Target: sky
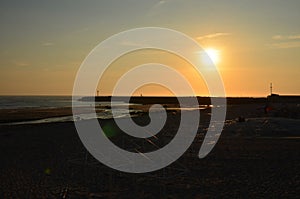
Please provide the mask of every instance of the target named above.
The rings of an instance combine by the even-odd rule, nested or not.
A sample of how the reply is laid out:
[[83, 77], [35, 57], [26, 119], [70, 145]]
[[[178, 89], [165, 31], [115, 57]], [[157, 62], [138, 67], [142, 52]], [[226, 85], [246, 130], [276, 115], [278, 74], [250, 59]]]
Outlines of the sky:
[[[227, 96], [265, 96], [269, 94], [269, 84], [273, 82], [273, 92], [281, 94], [300, 94], [300, 0], [294, 0], [201, 0], [86, 0], [53, 0], [49, 1], [41, 0], [34, 0], [21, 1], [9, 0], [0, 2], [0, 23], [1, 27], [0, 38], [0, 95], [71, 95], [76, 74], [83, 61], [93, 48], [106, 39], [115, 34], [129, 29], [143, 27], [161, 27], [173, 29], [181, 32], [196, 40], [205, 49], [213, 49], [219, 60], [216, 64], [224, 83]], [[205, 84], [202, 79], [189, 70], [190, 66], [183, 60], [171, 54], [160, 52], [141, 51], [124, 56], [115, 61], [100, 81], [99, 88], [101, 95], [110, 95], [115, 82], [129, 68], [135, 65], [155, 61], [171, 65], [187, 76], [198, 95], [209, 95]], [[168, 88], [160, 88], [155, 85], [149, 85], [136, 91], [145, 95], [170, 95]]]

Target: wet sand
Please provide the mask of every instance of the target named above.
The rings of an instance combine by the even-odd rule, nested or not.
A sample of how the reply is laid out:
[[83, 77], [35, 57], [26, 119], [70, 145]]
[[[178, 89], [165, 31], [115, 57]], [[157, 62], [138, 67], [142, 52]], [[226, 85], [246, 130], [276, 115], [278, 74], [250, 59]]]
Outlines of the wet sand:
[[[77, 134], [73, 122], [19, 125], [0, 125], [0, 152], [1, 156], [0, 173], [0, 198], [213, 198], [217, 197], [230, 198], [296, 198], [300, 190], [300, 133], [299, 118], [292, 118], [272, 117], [265, 115], [261, 109], [261, 105], [238, 105], [228, 107], [228, 112], [226, 125], [218, 142], [212, 152], [202, 160], [197, 157], [198, 152], [208, 125], [209, 117], [209, 109], [201, 111], [201, 121], [199, 126], [198, 135], [194, 142], [187, 152], [178, 160], [164, 169], [146, 174], [131, 174], [119, 172], [109, 168], [98, 162], [86, 151]], [[175, 112], [168, 112], [167, 127], [162, 131], [167, 134], [176, 130], [180, 113]], [[110, 139], [119, 145], [123, 139], [122, 134], [117, 128], [113, 128], [115, 133]], [[148, 119], [146, 114], [134, 119], [138, 124], [147, 123]], [[101, 125], [114, 126], [114, 120], [100, 120]], [[162, 133], [162, 140], [156, 141], [163, 146], [170, 138], [164, 138]], [[239, 116], [245, 116], [246, 122], [238, 122], [234, 119]], [[125, 148], [130, 148], [130, 144], [125, 144]], [[132, 142], [127, 139], [128, 143]]]

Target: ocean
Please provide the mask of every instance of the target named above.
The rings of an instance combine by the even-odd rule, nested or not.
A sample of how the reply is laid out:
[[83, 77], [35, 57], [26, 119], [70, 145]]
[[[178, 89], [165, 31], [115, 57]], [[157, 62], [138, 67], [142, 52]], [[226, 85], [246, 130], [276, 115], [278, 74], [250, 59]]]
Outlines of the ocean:
[[[32, 109], [39, 109], [72, 108], [72, 96], [0, 96], [0, 110], [8, 110], [13, 109], [16, 111], [23, 109], [30, 111]], [[119, 102], [113, 102], [111, 105], [111, 102], [95, 102], [95, 106], [97, 111], [97, 118], [104, 119], [117, 118], [128, 117], [132, 116], [123, 108], [129, 105], [127, 103]], [[32, 120], [29, 118], [24, 121], [20, 122], [12, 122], [11, 124], [47, 123], [56, 122], [75, 121], [72, 115], [69, 116], [45, 118], [36, 120]], [[81, 114], [74, 118], [77, 118], [81, 120], [93, 119], [95, 114]], [[76, 100], [76, 106], [83, 107], [91, 106], [93, 102]], [[102, 108], [110, 106], [110, 105], [118, 107], [116, 113], [118, 115], [113, 116], [110, 108]], [[128, 112], [132, 112], [133, 110], [131, 110]], [[134, 111], [137, 112], [135, 109]]]
[[[16, 122], [11, 122], [8, 124], [30, 124], [41, 123], [64, 122], [78, 120], [86, 120], [95, 118], [95, 114], [89, 113], [85, 113], [74, 116], [70, 114], [66, 116], [49, 117], [46, 113], [44, 118], [34, 119], [30, 118], [30, 115], [32, 115], [32, 110], [40, 110], [45, 112], [50, 109], [63, 108], [71, 108], [74, 103], [76, 107], [91, 107], [94, 102], [88, 101], [78, 100], [80, 97], [77, 98], [77, 100], [73, 101], [72, 96], [0, 96], [0, 110], [4, 118], [7, 112], [12, 112], [12, 111], [17, 113], [21, 110], [25, 110], [28, 115], [24, 120]], [[142, 110], [134, 109], [135, 110], [129, 109], [129, 113], [127, 110], [129, 104], [121, 101], [116, 101], [112, 103], [109, 101], [95, 102], [96, 116], [99, 119], [105, 119], [131, 117], [138, 116]], [[170, 107], [166, 110], [173, 111], [190, 111], [198, 109], [205, 109], [209, 107], [206, 105], [200, 105], [196, 107], [180, 107], [182, 108]], [[114, 116], [110, 107], [113, 106], [115, 111], [114, 112]], [[157, 111], [161, 111], [161, 109], [157, 109]], [[7, 124], [6, 122], [1, 124]]]
[[[72, 96], [0, 96], [0, 109], [12, 109], [33, 108], [38, 108], [42, 109], [53, 108], [59, 108], [72, 107]], [[124, 106], [129, 104], [120, 101], [111, 103], [110, 101], [105, 102], [105, 101], [101, 102], [95, 102], [95, 106], [111, 106], [109, 105], [118, 106]], [[82, 107], [87, 106], [91, 106], [92, 102], [88, 101], [76, 100], [75, 101], [76, 106]], [[77, 98], [80, 99], [80, 97]]]
[[72, 105], [72, 97], [70, 96], [0, 96], [0, 109], [10, 109], [31, 108], [54, 108], [71, 107]]

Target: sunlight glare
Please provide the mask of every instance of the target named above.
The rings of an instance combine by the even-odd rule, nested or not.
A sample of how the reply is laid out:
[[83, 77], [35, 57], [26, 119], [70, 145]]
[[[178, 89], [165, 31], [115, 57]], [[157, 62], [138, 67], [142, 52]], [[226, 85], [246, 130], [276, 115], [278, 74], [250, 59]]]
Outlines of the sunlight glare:
[[220, 51], [213, 48], [207, 48], [203, 50], [207, 53], [206, 54], [202, 53], [201, 54], [201, 58], [204, 64], [211, 64], [212, 61], [214, 65], [215, 64], [218, 64], [220, 61]]
[[214, 64], [218, 64], [220, 60], [219, 55], [219, 50], [218, 50], [211, 48], [207, 48], [209, 49], [205, 49], [205, 51], [211, 60]]

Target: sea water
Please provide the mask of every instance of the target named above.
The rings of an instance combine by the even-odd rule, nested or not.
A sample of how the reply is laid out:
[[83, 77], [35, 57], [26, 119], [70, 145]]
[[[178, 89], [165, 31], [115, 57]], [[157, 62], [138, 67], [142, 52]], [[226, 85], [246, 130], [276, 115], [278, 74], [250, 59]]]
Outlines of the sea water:
[[[80, 96], [73, 99], [72, 96], [0, 96], [0, 109], [26, 109], [30, 108], [39, 109], [64, 108], [71, 108], [72, 106], [81, 107], [91, 107], [95, 104], [95, 109], [98, 113], [85, 113], [74, 116], [73, 115], [67, 116], [46, 118], [42, 119], [20, 122], [14, 122], [9, 124], [29, 124], [42, 123], [63, 122], [72, 121], [94, 119], [96, 118], [103, 119], [120, 118], [138, 116], [142, 110], [128, 110], [128, 103], [122, 102], [102, 102], [82, 101]], [[199, 109], [206, 109], [208, 105], [201, 105], [197, 107], [166, 108], [167, 110], [180, 111], [191, 111]], [[114, 107], [114, 115], [112, 112], [110, 107]], [[160, 109], [156, 111], [161, 111]]]
[[[81, 101], [79, 96], [75, 103], [71, 96], [0, 96], [0, 109], [28, 109], [32, 108], [37, 109], [62, 108], [71, 108], [73, 104], [77, 107], [89, 107], [93, 106], [93, 102], [89, 101]], [[122, 102], [95, 102], [96, 111], [97, 109], [96, 117], [102, 119], [118, 118], [127, 117], [131, 117], [131, 114], [125, 109], [130, 104]], [[18, 122], [10, 123], [13, 124], [28, 124], [41, 123], [62, 122], [78, 120], [86, 120], [95, 118], [95, 114], [89, 113], [77, 115], [74, 118], [73, 115], [60, 117], [53, 117], [30, 121]], [[102, 108], [104, 107], [108, 107], [111, 106], [117, 106], [114, 116], [110, 108]], [[132, 111], [138, 112], [138, 110], [129, 110], [129, 112], [134, 112]]]

